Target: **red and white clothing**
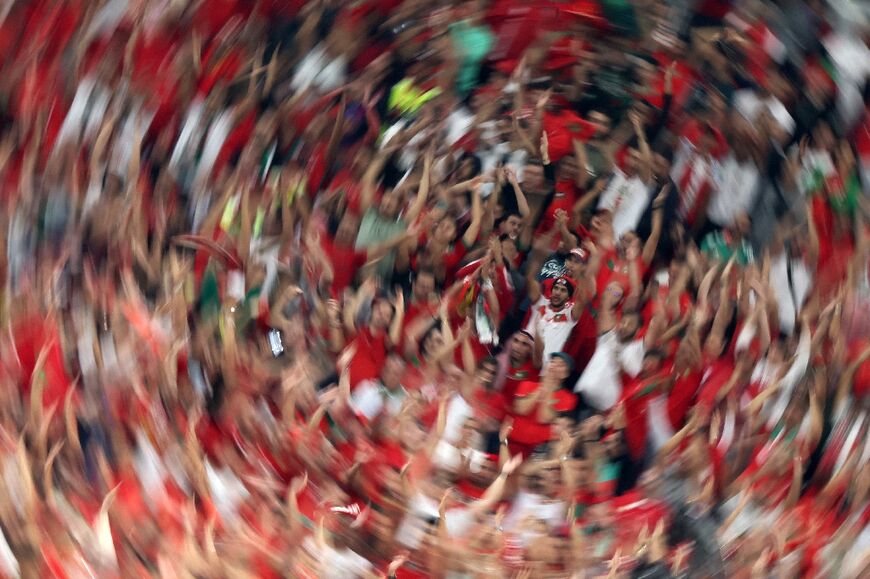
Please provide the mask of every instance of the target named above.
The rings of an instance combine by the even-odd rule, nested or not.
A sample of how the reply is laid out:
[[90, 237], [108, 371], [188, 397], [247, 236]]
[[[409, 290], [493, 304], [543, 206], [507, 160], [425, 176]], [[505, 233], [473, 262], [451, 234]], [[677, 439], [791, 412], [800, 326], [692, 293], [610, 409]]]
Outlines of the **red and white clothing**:
[[694, 145], [684, 140], [679, 150], [671, 175], [678, 186], [680, 197], [679, 215], [690, 225], [694, 224], [704, 206], [712, 188], [712, 158], [708, 155], [699, 154]]
[[714, 136], [717, 141], [717, 145], [713, 151], [705, 151], [698, 147], [704, 130], [696, 124], [692, 124], [683, 133], [670, 176], [677, 185], [680, 197], [679, 213], [689, 226], [694, 225], [702, 217], [714, 184], [713, 170], [716, 160], [724, 153], [727, 146], [719, 132], [714, 132]]
[[650, 201], [649, 188], [638, 175], [628, 176], [617, 168], [610, 182], [600, 198], [598, 205], [599, 210], [604, 209], [609, 210], [613, 215], [613, 224], [614, 236], [618, 239], [625, 233], [635, 229], [648, 206]]
[[540, 334], [544, 341], [544, 363], [546, 364], [552, 354], [561, 351], [577, 322], [578, 318], [574, 318], [572, 301], [567, 302], [562, 308], [557, 310], [552, 307], [548, 299], [542, 297], [532, 306], [531, 317], [525, 329], [533, 335]]

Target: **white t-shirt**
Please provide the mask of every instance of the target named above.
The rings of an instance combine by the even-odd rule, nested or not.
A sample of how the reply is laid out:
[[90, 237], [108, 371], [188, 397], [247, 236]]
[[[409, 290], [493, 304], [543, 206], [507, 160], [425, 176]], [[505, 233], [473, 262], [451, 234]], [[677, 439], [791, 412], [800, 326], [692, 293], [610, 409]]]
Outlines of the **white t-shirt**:
[[729, 154], [722, 163], [714, 163], [713, 176], [715, 187], [708, 208], [708, 217], [715, 224], [725, 228], [732, 225], [735, 218], [740, 212], [750, 212], [755, 199], [759, 180], [759, 171], [752, 160], [740, 161], [733, 155]]
[[598, 205], [598, 210], [605, 209], [612, 211], [614, 235], [618, 239], [625, 233], [636, 228], [649, 203], [649, 189], [638, 176], [629, 177], [617, 168], [610, 182], [600, 198]]
[[555, 527], [563, 522], [566, 506], [563, 501], [552, 501], [542, 495], [525, 490], [521, 490], [518, 494], [504, 520], [504, 528], [511, 531], [515, 530], [530, 517], [547, 522], [551, 527]]
[[761, 114], [769, 114], [778, 125], [785, 131], [790, 134], [795, 130], [795, 121], [781, 101], [772, 96], [761, 99], [756, 92], [750, 89], [735, 92], [734, 101], [736, 110], [740, 112], [745, 118], [751, 122], [756, 122]]
[[382, 412], [386, 408], [386, 412], [391, 416], [397, 416], [401, 410], [406, 396], [405, 390], [401, 387], [393, 392], [389, 391], [377, 380], [365, 380], [358, 385], [352, 396], [350, 404], [354, 412], [358, 415], [364, 416], [367, 420], [371, 420]]
[[303, 59], [298, 66], [291, 82], [291, 87], [295, 93], [310, 88], [321, 94], [327, 93], [338, 88], [344, 84], [345, 80], [346, 59], [343, 55], [333, 58], [329, 55], [324, 47], [320, 45], [307, 55]]
[[550, 358], [551, 354], [561, 351], [578, 320], [573, 316], [573, 302], [569, 301], [558, 311], [551, 307], [549, 299], [542, 296], [532, 307], [532, 315], [525, 329], [534, 335], [539, 332], [544, 341], [544, 365]]
[[319, 576], [324, 579], [345, 579], [367, 577], [374, 571], [374, 566], [366, 559], [348, 548], [337, 550], [331, 547], [319, 548], [312, 537], [307, 537], [305, 541], [305, 548], [320, 560], [322, 566]]
[[[404, 546], [413, 550], [420, 546], [426, 534], [428, 525], [427, 519], [437, 519], [439, 515], [438, 510], [438, 504], [430, 498], [418, 492], [409, 503], [407, 513], [396, 530], [395, 539]], [[457, 507], [446, 510], [445, 515], [445, 527], [449, 536], [455, 538], [461, 538], [474, 526], [475, 516], [472, 510], [466, 507]]]
[[473, 409], [463, 397], [458, 394], [454, 394], [447, 404], [445, 426], [442, 439], [452, 444], [457, 442], [461, 436], [462, 428], [466, 421], [474, 414]]
[[783, 252], [771, 259], [771, 270], [770, 274], [771, 284], [777, 300], [780, 330], [787, 335], [793, 335], [797, 316], [803, 306], [812, 284], [812, 274], [802, 261], [788, 258], [786, 254]]
[[210, 462], [206, 462], [206, 471], [207, 479], [215, 507], [223, 520], [231, 522], [238, 518], [238, 510], [242, 503], [248, 498], [249, 494], [244, 485], [230, 468], [215, 468]]
[[639, 339], [625, 344], [620, 343], [616, 329], [598, 336], [595, 352], [575, 385], [574, 391], [583, 394], [584, 400], [599, 411], [607, 410], [617, 402], [622, 392], [621, 371], [633, 377], [640, 373], [645, 350], [643, 340]]

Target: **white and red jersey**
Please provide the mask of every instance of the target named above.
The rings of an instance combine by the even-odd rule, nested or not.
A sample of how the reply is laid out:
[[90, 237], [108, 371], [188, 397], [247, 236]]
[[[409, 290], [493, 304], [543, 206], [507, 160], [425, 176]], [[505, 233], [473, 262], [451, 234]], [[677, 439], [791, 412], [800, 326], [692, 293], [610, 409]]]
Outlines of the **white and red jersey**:
[[569, 301], [561, 308], [557, 310], [552, 307], [549, 300], [543, 296], [532, 306], [531, 316], [525, 330], [534, 335], [539, 332], [544, 341], [544, 364], [550, 359], [551, 354], [562, 351], [565, 344], [578, 320], [573, 313], [574, 301]]
[[702, 217], [714, 184], [713, 172], [716, 161], [727, 151], [727, 145], [719, 132], [711, 128], [716, 144], [713, 151], [704, 151], [698, 148], [704, 128], [692, 121], [683, 133], [671, 172], [671, 177], [678, 188], [680, 199], [679, 215], [691, 226]]

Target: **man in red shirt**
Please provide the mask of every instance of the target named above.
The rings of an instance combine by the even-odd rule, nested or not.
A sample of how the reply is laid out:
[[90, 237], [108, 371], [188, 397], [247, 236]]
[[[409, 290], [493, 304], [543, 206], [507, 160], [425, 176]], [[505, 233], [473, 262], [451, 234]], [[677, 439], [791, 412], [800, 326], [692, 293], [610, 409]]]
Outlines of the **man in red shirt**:
[[649, 402], [656, 393], [669, 388], [672, 379], [662, 373], [663, 352], [653, 349], [645, 352], [642, 370], [638, 377], [627, 382], [622, 400], [615, 409], [616, 429], [623, 431], [624, 453], [621, 458], [620, 472], [616, 490], [616, 495], [621, 495], [633, 488], [644, 470], [648, 457], [647, 447], [649, 430], [648, 423]]
[[563, 388], [563, 383], [570, 374], [573, 362], [569, 356], [562, 352], [557, 352], [552, 355], [542, 380], [538, 382], [523, 382], [519, 385], [513, 401], [513, 427], [507, 441], [501, 441], [508, 443], [512, 454], [520, 453], [527, 458], [538, 447], [549, 443], [553, 436], [553, 426], [559, 417], [571, 413], [576, 405], [576, 396], [569, 390]]

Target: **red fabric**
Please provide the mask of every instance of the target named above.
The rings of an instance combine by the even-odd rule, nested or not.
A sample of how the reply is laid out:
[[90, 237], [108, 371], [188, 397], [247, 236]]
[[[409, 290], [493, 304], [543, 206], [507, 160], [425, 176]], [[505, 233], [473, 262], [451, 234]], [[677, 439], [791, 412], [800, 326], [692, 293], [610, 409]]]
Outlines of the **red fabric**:
[[385, 332], [375, 336], [368, 327], [364, 327], [357, 334], [352, 343], [356, 346], [356, 351], [349, 367], [351, 388], [365, 380], [377, 378], [387, 356], [387, 336]]
[[47, 353], [43, 369], [44, 377], [43, 406], [48, 408], [55, 404], [62, 410], [66, 396], [72, 384], [65, 368], [63, 353], [60, 343], [60, 337], [57, 327], [47, 321], [36, 318], [30, 318], [15, 325], [13, 330], [16, 351], [20, 361], [23, 381], [22, 388], [25, 395], [29, 395], [32, 385], [32, 377], [40, 351], [47, 347]]
[[536, 235], [542, 235], [546, 232], [551, 230], [555, 225], [555, 218], [557, 211], [564, 211], [569, 215], [571, 215], [575, 202], [583, 192], [577, 188], [574, 182], [562, 180], [556, 183], [555, 189], [556, 193], [550, 205], [545, 209], [538, 227], [536, 231]]
[[699, 372], [689, 372], [678, 377], [675, 382], [668, 396], [667, 403], [667, 410], [671, 425], [676, 430], [680, 429], [685, 423], [700, 384], [702, 374]]
[[586, 121], [568, 109], [560, 109], [554, 112], [546, 112], [543, 117], [543, 127], [547, 134], [550, 160], [555, 163], [566, 156], [573, 154], [573, 139], [586, 141], [596, 133], [597, 129], [595, 125]]
[[500, 422], [504, 419], [508, 412], [508, 406], [502, 393], [484, 389], [480, 389], [474, 395], [476, 415], [481, 418], [494, 420]]
[[705, 373], [698, 396], [698, 405], [702, 407], [705, 411], [712, 411], [716, 403], [716, 397], [722, 388], [730, 379], [735, 369], [734, 360], [726, 355], [709, 364]]
[[327, 171], [326, 160], [327, 145], [321, 142], [316, 145], [311, 153], [306, 169], [308, 174], [307, 189], [308, 196], [313, 200], [323, 182]]
[[233, 157], [239, 154], [247, 144], [253, 133], [256, 123], [256, 112], [252, 111], [239, 121], [227, 137], [216, 160], [212, 171], [214, 175], [220, 174], [222, 168], [226, 166]]
[[504, 385], [502, 389], [502, 393], [507, 403], [512, 404], [517, 391], [521, 383], [526, 381], [537, 382], [539, 378], [539, 370], [535, 368], [531, 358], [517, 367], [513, 367], [509, 360], [508, 367]]
[[364, 251], [357, 251], [353, 245], [337, 245], [334, 240], [324, 236], [322, 243], [323, 249], [332, 264], [333, 274], [332, 291], [335, 296], [340, 295], [346, 288], [350, 287], [355, 277], [357, 272], [367, 262], [367, 253]]
[[626, 446], [629, 453], [634, 459], [640, 459], [645, 453], [648, 434], [647, 414], [648, 408], [648, 403], [657, 390], [656, 386], [660, 379], [659, 377], [645, 378], [624, 378], [625, 389], [622, 401], [626, 423], [623, 433]]
[[[532, 447], [548, 442], [552, 437], [552, 425], [548, 423], [540, 423], [537, 418], [539, 402], [526, 416], [513, 412], [513, 428], [510, 435], [510, 440], [527, 446]], [[566, 412], [575, 407], [577, 399], [575, 394], [562, 389], [557, 389], [552, 396], [552, 400], [555, 400], [555, 411]], [[531, 395], [541, 387], [541, 382], [521, 382], [516, 392], [515, 398], [524, 398]]]
[[596, 347], [598, 334], [596, 321], [589, 308], [585, 307], [582, 312], [579, 320], [562, 349], [566, 353], [573, 359], [574, 363], [575, 371], [581, 372], [586, 366], [594, 354]]

